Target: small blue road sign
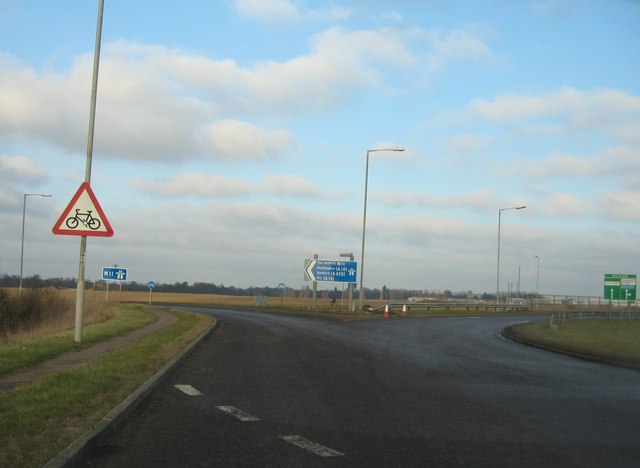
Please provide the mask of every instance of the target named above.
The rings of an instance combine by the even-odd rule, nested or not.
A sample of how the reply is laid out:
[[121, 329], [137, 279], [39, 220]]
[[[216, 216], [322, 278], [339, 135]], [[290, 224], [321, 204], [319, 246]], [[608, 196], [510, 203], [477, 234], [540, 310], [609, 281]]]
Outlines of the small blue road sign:
[[153, 281], [149, 281], [148, 284], [148, 288], [151, 290], [155, 288], [156, 287], [156, 283]]
[[334, 282], [353, 283], [357, 283], [357, 262], [351, 261], [344, 261], [322, 260], [313, 259], [313, 260], [306, 259], [304, 272], [306, 281], [315, 281]]
[[102, 280], [121, 281], [127, 281], [127, 275], [128, 271], [127, 268], [109, 267], [102, 267]]

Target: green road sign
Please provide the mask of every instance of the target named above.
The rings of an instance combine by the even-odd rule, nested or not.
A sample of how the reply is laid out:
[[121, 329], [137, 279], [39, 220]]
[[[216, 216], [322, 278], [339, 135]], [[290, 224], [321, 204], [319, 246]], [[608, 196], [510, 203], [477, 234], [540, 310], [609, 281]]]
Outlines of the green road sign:
[[621, 300], [636, 301], [636, 288], [637, 282], [635, 274], [604, 274], [604, 291], [603, 296], [605, 299], [616, 300]]

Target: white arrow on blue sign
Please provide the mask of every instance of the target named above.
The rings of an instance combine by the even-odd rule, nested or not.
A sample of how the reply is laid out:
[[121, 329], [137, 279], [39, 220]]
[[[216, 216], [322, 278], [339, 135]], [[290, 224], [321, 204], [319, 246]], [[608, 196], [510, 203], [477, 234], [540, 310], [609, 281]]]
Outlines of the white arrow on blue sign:
[[128, 270], [125, 268], [121, 268], [103, 267], [102, 270], [102, 280], [123, 281], [127, 281], [127, 276]]
[[337, 261], [329, 260], [305, 259], [305, 281], [315, 281], [334, 282], [353, 283], [357, 283], [357, 262], [353, 261]]

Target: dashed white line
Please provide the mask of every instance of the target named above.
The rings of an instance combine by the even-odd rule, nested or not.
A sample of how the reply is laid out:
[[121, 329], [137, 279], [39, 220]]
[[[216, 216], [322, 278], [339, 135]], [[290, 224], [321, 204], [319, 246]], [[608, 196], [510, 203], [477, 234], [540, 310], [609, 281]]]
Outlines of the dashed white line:
[[306, 450], [316, 455], [323, 457], [329, 457], [344, 456], [344, 454], [340, 452], [327, 447], [317, 443], [310, 441], [304, 437], [298, 436], [292, 435], [294, 436], [279, 436], [283, 439], [290, 443]]
[[242, 421], [248, 422], [255, 421], [260, 421], [260, 419], [237, 408], [232, 406], [216, 406], [216, 408], [220, 410], [233, 416]]
[[203, 395], [203, 394], [192, 386], [190, 385], [182, 384], [173, 385], [180, 390], [186, 394], [190, 396], [199, 396]]

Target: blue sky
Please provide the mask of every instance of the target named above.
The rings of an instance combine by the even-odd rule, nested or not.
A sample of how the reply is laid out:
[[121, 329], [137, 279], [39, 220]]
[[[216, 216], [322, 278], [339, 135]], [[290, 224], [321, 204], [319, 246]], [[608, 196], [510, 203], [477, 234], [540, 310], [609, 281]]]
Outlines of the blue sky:
[[[91, 186], [116, 234], [111, 238], [88, 238], [86, 279], [99, 279], [102, 266], [126, 265], [131, 281], [204, 282], [240, 286], [306, 286], [302, 271], [305, 258], [338, 259], [338, 253], [352, 251], [360, 261], [366, 150], [401, 146], [406, 151], [370, 153], [364, 286], [495, 293], [496, 285], [498, 209], [520, 205], [528, 208], [501, 212], [500, 288], [535, 292], [539, 257], [541, 293], [601, 296], [604, 273], [637, 273], [639, 256], [640, 156], [640, 2], [635, 0], [347, 1], [242, 0], [177, 2], [105, 0]], [[84, 179], [92, 66], [98, 2], [82, 0], [56, 2], [0, 0], [0, 273], [19, 274], [23, 193], [49, 193], [53, 198], [27, 197], [24, 275], [77, 277], [79, 238], [52, 235], [52, 227]]]

